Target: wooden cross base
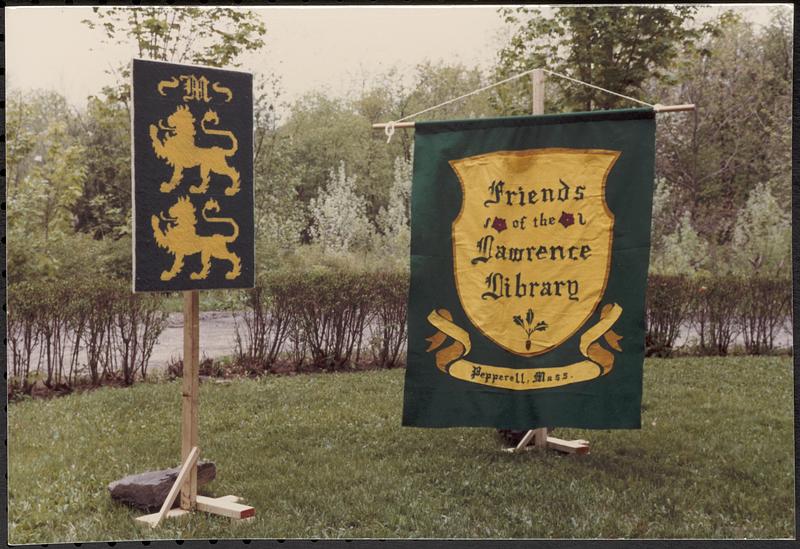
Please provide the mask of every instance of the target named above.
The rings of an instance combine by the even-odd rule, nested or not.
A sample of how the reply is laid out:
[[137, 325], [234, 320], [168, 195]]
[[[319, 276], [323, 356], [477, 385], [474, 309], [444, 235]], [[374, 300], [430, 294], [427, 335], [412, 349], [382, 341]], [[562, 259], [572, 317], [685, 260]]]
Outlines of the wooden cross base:
[[[199, 451], [197, 447], [193, 447], [186, 460], [182, 465], [175, 482], [158, 512], [138, 517], [134, 520], [156, 528], [164, 518], [175, 518], [184, 516], [191, 512], [188, 508], [171, 509], [174, 501], [190, 473], [196, 467]], [[228, 517], [237, 521], [251, 519], [256, 514], [253, 507], [241, 504], [241, 498], [231, 495], [215, 498], [207, 497], [194, 494], [195, 510]]]
[[[519, 453], [525, 451], [529, 451], [533, 449], [546, 448], [565, 453], [588, 454], [590, 449], [588, 440], [579, 439], [570, 441], [550, 436], [548, 436], [546, 427], [541, 429], [530, 430], [525, 434], [516, 447], [503, 449], [504, 451], [512, 453]], [[535, 441], [535, 445], [529, 445], [532, 439]]]

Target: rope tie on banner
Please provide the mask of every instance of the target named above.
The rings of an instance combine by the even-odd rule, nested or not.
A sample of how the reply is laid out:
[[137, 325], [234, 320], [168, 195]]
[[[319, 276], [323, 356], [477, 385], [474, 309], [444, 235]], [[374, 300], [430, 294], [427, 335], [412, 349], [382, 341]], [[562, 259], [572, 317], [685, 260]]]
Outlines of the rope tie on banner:
[[395, 126], [396, 122], [388, 122], [385, 127], [384, 131], [387, 136], [387, 139], [386, 144], [390, 143], [391, 139], [395, 132]]
[[[485, 86], [470, 92], [449, 100], [406, 116], [386, 123], [384, 130], [389, 144], [395, 132], [396, 125], [400, 123], [411, 119], [428, 112], [453, 103], [498, 86], [531, 74], [538, 69], [531, 69], [505, 79]], [[546, 69], [540, 69], [545, 73], [599, 90], [647, 106], [655, 108], [656, 105], [597, 86], [553, 71]]]

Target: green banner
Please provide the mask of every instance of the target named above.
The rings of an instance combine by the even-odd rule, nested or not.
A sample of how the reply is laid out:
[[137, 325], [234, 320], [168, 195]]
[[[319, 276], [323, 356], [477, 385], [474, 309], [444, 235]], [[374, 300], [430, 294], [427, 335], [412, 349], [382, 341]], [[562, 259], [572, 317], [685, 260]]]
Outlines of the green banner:
[[478, 120], [417, 123], [411, 210], [411, 284], [409, 302], [409, 336], [403, 419], [403, 425], [427, 427], [478, 426], [517, 429], [544, 427], [639, 428], [644, 348], [644, 304], [649, 257], [656, 118], [652, 109], [627, 110]]

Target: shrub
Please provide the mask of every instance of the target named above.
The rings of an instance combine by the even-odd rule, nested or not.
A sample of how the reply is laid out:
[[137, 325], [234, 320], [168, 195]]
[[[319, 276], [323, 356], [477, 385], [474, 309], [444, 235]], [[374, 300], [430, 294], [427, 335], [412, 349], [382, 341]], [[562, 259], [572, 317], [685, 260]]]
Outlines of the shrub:
[[117, 297], [118, 286], [111, 281], [97, 283], [92, 286], [93, 298], [89, 303], [84, 340], [84, 349], [86, 353], [86, 363], [92, 385], [96, 386], [100, 384], [102, 378], [113, 377], [113, 369], [114, 359], [112, 342], [114, 323], [114, 304]]
[[337, 370], [359, 362], [364, 331], [371, 312], [368, 278], [364, 273], [318, 270], [304, 273], [286, 281], [287, 302], [295, 315], [299, 326], [303, 330], [312, 366], [325, 370]]
[[127, 384], [133, 383], [137, 373], [146, 378], [147, 366], [155, 342], [165, 326], [167, 315], [160, 311], [162, 298], [159, 294], [132, 294], [127, 282], [102, 279], [83, 282], [47, 279], [13, 284], [9, 289], [8, 317], [9, 321], [8, 339], [11, 361], [10, 390], [28, 390], [31, 377], [42, 378], [49, 387], [74, 385], [80, 376], [88, 373], [88, 381], [97, 386], [103, 379], [120, 377]]
[[40, 313], [36, 289], [32, 284], [25, 282], [15, 285], [8, 294], [7, 319], [7, 347], [10, 352], [10, 375], [7, 380], [9, 387], [24, 390], [28, 388], [34, 356], [34, 352], [39, 347], [41, 334], [38, 328], [38, 317]]
[[[70, 339], [72, 339], [72, 355], [76, 355], [79, 349], [82, 330], [82, 307], [80, 307], [80, 290], [62, 280], [57, 280], [50, 282], [38, 282], [32, 285], [33, 293], [30, 297], [34, 299], [39, 309], [36, 315], [36, 327], [39, 332], [40, 350], [37, 365], [37, 374], [43, 359], [46, 373], [45, 384], [51, 387], [63, 384], [69, 385], [71, 376], [64, 377], [65, 356], [70, 348]], [[74, 361], [69, 359], [70, 365]]]
[[648, 280], [646, 303], [646, 355], [667, 357], [672, 354], [675, 342], [680, 333], [680, 329], [690, 319], [693, 285], [689, 277], [651, 274]]
[[775, 348], [775, 335], [789, 315], [791, 302], [791, 281], [782, 279], [761, 277], [755, 277], [743, 281], [742, 287], [740, 311], [738, 315], [738, 327], [743, 336], [746, 353], [757, 355], [773, 352]]
[[147, 366], [155, 343], [166, 325], [167, 314], [161, 310], [162, 297], [158, 294], [149, 293], [133, 294], [125, 284], [118, 287], [113, 310], [113, 334], [123, 381], [125, 385], [130, 385], [134, 382], [137, 372], [146, 380]]
[[347, 175], [344, 162], [341, 162], [337, 171], [331, 171], [324, 189], [320, 189], [318, 198], [311, 198], [309, 206], [312, 222], [310, 228], [310, 234], [314, 242], [319, 244], [326, 252], [334, 255], [345, 254], [351, 251], [369, 249], [374, 237], [374, 228], [367, 215], [367, 200], [356, 192], [356, 177]]
[[709, 256], [709, 244], [698, 232], [694, 227], [689, 212], [684, 212], [674, 232], [662, 236], [660, 244], [651, 248], [651, 271], [657, 274], [677, 276], [692, 275], [708, 264]]
[[396, 157], [394, 164], [394, 176], [387, 207], [380, 209], [376, 218], [376, 223], [378, 230], [374, 249], [380, 251], [384, 255], [382, 263], [388, 262], [406, 265], [410, 248], [409, 208], [412, 177], [412, 163], [401, 157]]
[[[288, 294], [283, 287], [287, 277], [271, 275], [262, 279], [252, 290], [247, 290], [245, 294], [245, 312], [233, 315], [236, 321], [235, 330], [237, 362], [266, 370], [274, 365], [286, 342], [294, 321], [292, 311], [287, 303]], [[242, 333], [239, 320], [244, 328]]]
[[758, 184], [750, 191], [746, 204], [738, 213], [731, 249], [733, 257], [732, 266], [735, 272], [749, 276], [753, 274], [757, 276], [781, 276], [788, 272], [791, 255], [791, 217], [785, 205], [781, 204], [773, 191], [776, 182], [763, 182]]
[[323, 370], [337, 370], [370, 362], [380, 367], [395, 367], [400, 364], [407, 337], [406, 329], [408, 274], [402, 271], [374, 272], [354, 269], [340, 265], [317, 266], [296, 271], [282, 270], [261, 278], [254, 289], [246, 292], [244, 301], [245, 311], [236, 315], [236, 359], [240, 366], [250, 365], [267, 371], [283, 358], [296, 368], [306, 365]]
[[384, 368], [390, 368], [398, 366], [401, 360], [401, 353], [405, 347], [407, 340], [407, 314], [409, 281], [407, 272], [389, 272], [376, 274], [373, 278], [372, 305], [375, 310], [374, 318], [370, 326], [373, 359], [378, 366]]
[[692, 304], [694, 321], [700, 335], [700, 353], [724, 356], [728, 354], [729, 347], [737, 335], [738, 318], [743, 309], [741, 300], [744, 283], [742, 279], [732, 276], [706, 276], [697, 278], [695, 296]]

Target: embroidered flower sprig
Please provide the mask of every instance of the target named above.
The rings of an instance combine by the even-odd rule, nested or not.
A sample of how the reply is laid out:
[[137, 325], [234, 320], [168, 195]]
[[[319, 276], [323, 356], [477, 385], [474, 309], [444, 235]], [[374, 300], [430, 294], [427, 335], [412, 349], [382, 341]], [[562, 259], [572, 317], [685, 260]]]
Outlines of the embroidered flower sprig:
[[544, 321], [539, 321], [534, 327], [533, 323], [534, 319], [534, 314], [533, 310], [529, 308], [525, 316], [524, 321], [521, 315], [515, 315], [513, 318], [513, 322], [519, 326], [525, 331], [527, 338], [525, 345], [526, 350], [530, 350], [531, 346], [531, 338], [534, 333], [538, 331], [543, 331], [548, 328], [548, 324]]

